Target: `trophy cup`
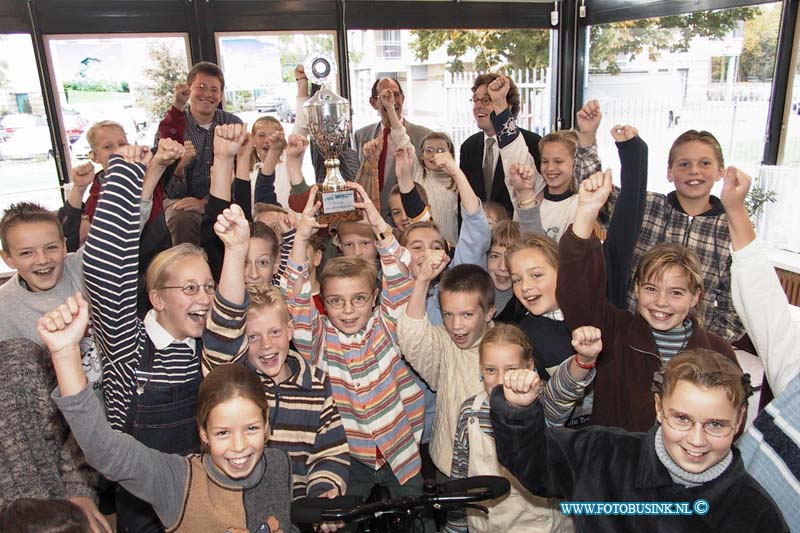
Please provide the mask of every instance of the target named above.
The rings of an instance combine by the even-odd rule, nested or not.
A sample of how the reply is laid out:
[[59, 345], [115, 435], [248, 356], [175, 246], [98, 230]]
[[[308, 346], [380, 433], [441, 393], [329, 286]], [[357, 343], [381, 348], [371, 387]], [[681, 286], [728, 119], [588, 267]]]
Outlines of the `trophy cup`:
[[330, 224], [346, 221], [357, 221], [361, 219], [361, 214], [354, 206], [356, 191], [347, 187], [339, 169], [340, 162], [338, 158], [349, 142], [351, 125], [349, 101], [337, 95], [325, 86], [325, 82], [336, 74], [336, 65], [328, 55], [311, 56], [304, 65], [307, 77], [314, 83], [320, 85], [321, 89], [304, 104], [308, 120], [308, 127], [312, 138], [325, 160], [326, 176], [317, 193], [317, 201], [322, 202], [318, 218], [319, 223]]

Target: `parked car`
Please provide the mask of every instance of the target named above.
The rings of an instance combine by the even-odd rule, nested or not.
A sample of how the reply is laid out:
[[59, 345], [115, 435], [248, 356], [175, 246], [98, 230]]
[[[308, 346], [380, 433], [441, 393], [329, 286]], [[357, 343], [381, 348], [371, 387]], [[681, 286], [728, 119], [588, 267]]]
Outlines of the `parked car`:
[[78, 113], [69, 113], [65, 111], [63, 115], [63, 124], [66, 135], [70, 143], [74, 143], [81, 135], [88, 125], [88, 121]]
[[16, 129], [12, 135], [4, 142], [0, 143], [0, 160], [20, 160], [41, 158], [42, 159], [50, 159], [53, 155], [53, 151], [48, 126], [34, 126]]
[[265, 95], [256, 99], [255, 104], [256, 111], [263, 113], [276, 114], [280, 121], [292, 123], [295, 121], [295, 113], [287, 101], [283, 97]]
[[3, 116], [0, 120], [0, 129], [2, 129], [7, 136], [13, 136], [14, 132], [23, 129], [38, 127], [47, 127], [47, 122], [45, 117], [38, 115], [23, 113], [14, 113]]

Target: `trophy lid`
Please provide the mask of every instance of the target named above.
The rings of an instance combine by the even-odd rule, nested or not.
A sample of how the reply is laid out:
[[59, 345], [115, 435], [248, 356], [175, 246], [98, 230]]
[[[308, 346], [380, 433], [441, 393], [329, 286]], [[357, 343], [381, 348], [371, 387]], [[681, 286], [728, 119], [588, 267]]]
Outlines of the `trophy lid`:
[[331, 56], [325, 53], [311, 55], [304, 61], [304, 67], [306, 75], [312, 83], [322, 86], [328, 81], [335, 78], [338, 71], [337, 65]]

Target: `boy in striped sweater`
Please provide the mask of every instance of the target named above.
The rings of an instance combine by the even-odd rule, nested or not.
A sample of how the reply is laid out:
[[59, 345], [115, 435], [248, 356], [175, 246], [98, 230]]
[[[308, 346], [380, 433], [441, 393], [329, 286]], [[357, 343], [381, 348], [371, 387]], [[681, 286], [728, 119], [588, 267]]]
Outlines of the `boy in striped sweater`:
[[262, 381], [269, 406], [269, 446], [285, 450], [291, 459], [293, 483], [293, 498], [324, 496], [335, 497], [345, 493], [350, 461], [346, 437], [327, 377], [320, 369], [308, 364], [290, 346], [294, 325], [284, 298], [277, 287], [264, 283], [249, 287], [249, 299], [245, 287], [245, 260], [250, 244], [249, 225], [240, 207], [234, 204], [218, 217], [214, 230], [225, 246], [225, 258], [218, 288], [203, 336], [203, 366], [207, 372], [217, 366], [241, 361], [256, 372]]
[[379, 305], [374, 306], [379, 294], [374, 263], [359, 257], [339, 257], [328, 262], [320, 276], [321, 291], [328, 315], [321, 317], [311, 301], [306, 244], [313, 233], [323, 226], [314, 219], [320, 203], [315, 203], [316, 191], [313, 187], [300, 222], [286, 272], [289, 308], [295, 325], [293, 337], [299, 352], [312, 364], [317, 364], [328, 373], [334, 397], [341, 413], [352, 457], [347, 494], [367, 496], [375, 485], [386, 486], [393, 497], [420, 494], [422, 489], [421, 464], [418, 447], [423, 427], [424, 408], [422, 392], [413, 380], [396, 347], [397, 316], [411, 294], [412, 280], [400, 262], [405, 249], [399, 246], [390, 228], [360, 185], [350, 183], [363, 200], [356, 203], [375, 232], [383, 271]]

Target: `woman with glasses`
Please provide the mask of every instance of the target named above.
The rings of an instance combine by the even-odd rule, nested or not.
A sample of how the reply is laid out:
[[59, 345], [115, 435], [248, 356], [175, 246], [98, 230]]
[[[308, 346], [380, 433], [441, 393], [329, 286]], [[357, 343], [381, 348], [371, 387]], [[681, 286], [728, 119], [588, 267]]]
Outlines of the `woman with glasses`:
[[562, 513], [574, 515], [576, 531], [656, 531], [685, 532], [722, 531], [782, 532], [789, 531], [778, 507], [759, 484], [745, 471], [739, 451], [732, 447], [734, 436], [744, 423], [750, 389], [748, 376], [744, 376], [736, 364], [718, 353], [707, 349], [687, 350], [672, 358], [663, 371], [655, 374], [652, 387], [657, 423], [645, 433], [633, 433], [615, 428], [591, 427], [578, 430], [547, 428], [539, 394], [539, 379], [535, 371], [515, 371], [504, 375], [503, 384], [493, 390], [491, 398], [491, 418], [495, 436], [498, 460], [529, 490], [536, 495], [562, 498]]
[[[153, 307], [142, 321], [137, 316], [137, 294], [141, 196], [146, 165], [151, 161], [148, 151], [136, 145], [121, 148], [122, 155], [111, 156], [107, 172], [108, 180], [100, 199], [85, 247], [84, 270], [86, 284], [92, 305], [96, 341], [103, 358], [103, 388], [108, 421], [113, 429], [125, 432], [149, 447], [167, 453], [187, 454], [198, 452], [200, 447], [195, 417], [198, 390], [202, 377], [200, 363], [200, 341], [215, 289], [215, 285], [204, 252], [196, 246], [186, 243], [164, 250], [153, 259], [146, 272], [147, 291]], [[163, 527], [150, 506], [120, 488], [117, 493], [117, 522], [120, 531], [163, 531]]]

